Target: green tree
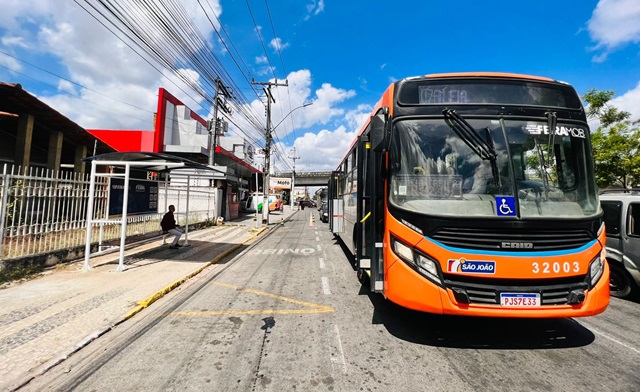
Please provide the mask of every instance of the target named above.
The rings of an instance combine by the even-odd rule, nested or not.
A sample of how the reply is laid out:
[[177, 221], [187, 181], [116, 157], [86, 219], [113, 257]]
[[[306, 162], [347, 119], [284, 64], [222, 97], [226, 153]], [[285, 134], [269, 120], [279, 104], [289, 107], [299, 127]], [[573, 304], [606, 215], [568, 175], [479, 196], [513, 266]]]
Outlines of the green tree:
[[591, 89], [582, 97], [587, 104], [587, 117], [600, 120], [600, 126], [591, 136], [597, 182], [600, 188], [606, 188], [613, 185], [618, 185], [626, 188], [637, 184], [640, 179], [640, 156], [638, 152], [640, 148], [640, 130], [637, 126], [639, 121], [630, 122], [631, 113], [620, 110], [608, 103], [615, 93], [610, 90], [602, 91]]

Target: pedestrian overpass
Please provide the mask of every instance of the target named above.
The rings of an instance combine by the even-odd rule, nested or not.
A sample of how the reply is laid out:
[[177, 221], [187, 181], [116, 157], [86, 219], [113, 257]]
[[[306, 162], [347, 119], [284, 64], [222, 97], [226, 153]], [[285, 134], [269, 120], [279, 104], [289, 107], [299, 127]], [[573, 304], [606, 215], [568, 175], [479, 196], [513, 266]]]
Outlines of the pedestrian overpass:
[[[331, 173], [330, 171], [326, 172], [296, 172], [294, 180], [295, 182], [295, 187], [312, 186], [327, 186], [330, 179]], [[278, 173], [275, 177], [292, 178], [292, 172], [286, 173]]]

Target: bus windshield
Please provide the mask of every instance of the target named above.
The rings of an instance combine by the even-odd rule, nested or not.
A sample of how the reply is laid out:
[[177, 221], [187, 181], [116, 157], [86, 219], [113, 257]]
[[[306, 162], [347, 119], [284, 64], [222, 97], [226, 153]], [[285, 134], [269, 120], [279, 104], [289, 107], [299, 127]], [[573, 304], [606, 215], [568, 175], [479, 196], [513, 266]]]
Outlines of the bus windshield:
[[549, 135], [547, 122], [538, 120], [465, 119], [475, 142], [469, 143], [469, 137], [447, 119], [408, 119], [395, 122], [390, 153], [391, 186], [390, 202], [397, 207], [423, 214], [444, 216], [541, 217], [587, 217], [599, 213], [599, 206], [587, 141], [588, 130], [580, 125], [558, 123], [553, 135]]

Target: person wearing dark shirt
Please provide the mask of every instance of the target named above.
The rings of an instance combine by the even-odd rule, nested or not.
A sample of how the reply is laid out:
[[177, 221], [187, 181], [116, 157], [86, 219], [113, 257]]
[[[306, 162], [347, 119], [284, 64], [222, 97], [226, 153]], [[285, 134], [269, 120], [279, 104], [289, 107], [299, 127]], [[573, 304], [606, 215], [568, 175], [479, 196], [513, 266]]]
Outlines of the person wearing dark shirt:
[[174, 239], [172, 243], [169, 247], [171, 249], [176, 249], [182, 246], [178, 243], [183, 232], [177, 225], [174, 216], [175, 206], [171, 204], [168, 208], [169, 210], [163, 217], [161, 224], [162, 229], [163, 233], [173, 235]]

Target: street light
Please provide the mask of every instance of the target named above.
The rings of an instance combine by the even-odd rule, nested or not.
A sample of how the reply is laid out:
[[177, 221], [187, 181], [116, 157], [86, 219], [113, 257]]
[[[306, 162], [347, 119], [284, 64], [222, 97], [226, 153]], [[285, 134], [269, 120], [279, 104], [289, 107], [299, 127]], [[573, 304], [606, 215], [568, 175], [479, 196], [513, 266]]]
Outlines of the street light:
[[[293, 148], [293, 157], [289, 157], [293, 159], [293, 164], [292, 177], [290, 193], [290, 204], [292, 211], [294, 208], [294, 198], [295, 176], [295, 161], [300, 157], [296, 157], [295, 146]], [[273, 127], [273, 131], [294, 111], [300, 108], [306, 107], [312, 105], [314, 102], [309, 102], [295, 108], [290, 111], [277, 125]]]
[[307, 102], [309, 103], [304, 103], [304, 104], [293, 109], [284, 117], [283, 117], [279, 123], [272, 127], [272, 129], [274, 132], [276, 128], [290, 115], [296, 110], [301, 108], [309, 106], [313, 104], [313, 102]]
[[[270, 159], [270, 133], [276, 129], [280, 124], [292, 114], [295, 110], [312, 105], [314, 102], [309, 102], [292, 109], [289, 113], [283, 117], [279, 123], [272, 127], [270, 127], [270, 109], [268, 109], [267, 120], [267, 128], [266, 155], [266, 159]], [[270, 174], [267, 169], [265, 174], [265, 178], [263, 182], [263, 220], [268, 226], [269, 220], [269, 204]], [[269, 167], [268, 163], [264, 163]], [[268, 101], [269, 104], [272, 101]]]

